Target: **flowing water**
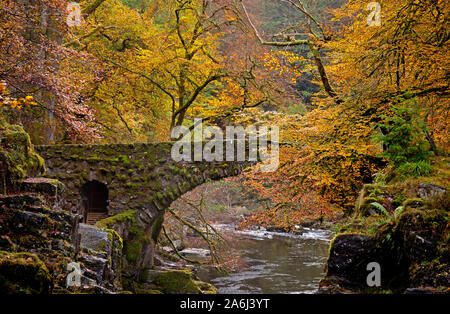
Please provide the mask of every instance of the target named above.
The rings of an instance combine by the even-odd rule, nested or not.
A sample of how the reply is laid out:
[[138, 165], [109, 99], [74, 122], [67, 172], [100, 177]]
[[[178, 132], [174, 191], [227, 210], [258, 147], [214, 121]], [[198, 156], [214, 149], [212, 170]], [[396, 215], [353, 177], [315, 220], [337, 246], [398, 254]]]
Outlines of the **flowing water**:
[[253, 231], [236, 231], [229, 225], [219, 225], [218, 228], [225, 232], [232, 232], [238, 249], [245, 263], [245, 267], [226, 276], [219, 275], [216, 271], [203, 269], [198, 272], [200, 279], [210, 282], [218, 288], [218, 293], [231, 294], [243, 293], [242, 294], [313, 293], [318, 290], [318, 284], [324, 275], [324, 269], [327, 258], [331, 233], [327, 231], [310, 229], [306, 228], [301, 235], [272, 232], [263, 230]]

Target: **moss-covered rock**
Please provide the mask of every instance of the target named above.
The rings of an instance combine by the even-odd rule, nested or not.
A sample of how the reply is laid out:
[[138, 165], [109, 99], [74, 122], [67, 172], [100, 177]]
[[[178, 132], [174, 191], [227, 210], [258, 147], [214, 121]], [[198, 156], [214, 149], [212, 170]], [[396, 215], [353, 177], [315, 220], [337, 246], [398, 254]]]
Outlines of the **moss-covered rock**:
[[0, 179], [0, 193], [6, 194], [8, 189], [13, 190], [20, 181], [30, 176], [37, 176], [45, 172], [45, 167], [44, 160], [35, 152], [29, 136], [20, 126], [7, 124], [3, 119], [0, 119], [0, 175], [2, 176]]
[[147, 267], [151, 267], [153, 262], [153, 239], [144, 231], [149, 228], [143, 224], [138, 217], [138, 212], [135, 210], [129, 210], [125, 212], [99, 221], [98, 220], [97, 226], [114, 230], [118, 233], [123, 240], [123, 263], [125, 273], [137, 276], [140, 270]]
[[164, 293], [175, 294], [190, 294], [211, 293], [215, 293], [216, 291], [214, 287], [210, 284], [195, 280], [193, 275], [190, 270], [168, 270], [154, 273], [151, 277], [152, 282], [159, 286]]
[[[381, 286], [378, 291], [390, 291], [396, 293], [425, 291], [450, 292], [450, 237], [449, 232], [450, 210], [450, 194], [440, 175], [436, 177], [418, 178], [398, 181], [393, 178], [387, 183], [368, 184], [363, 187], [351, 216], [344, 225], [340, 226], [339, 233], [331, 244], [326, 277], [321, 281], [320, 291], [324, 293], [345, 293], [350, 291], [369, 293], [375, 292], [365, 284], [365, 276], [369, 273], [363, 268], [370, 262], [378, 262], [381, 267]], [[438, 184], [429, 181], [434, 179]]]
[[[437, 209], [429, 209], [408, 207], [397, 217], [392, 217], [386, 222], [378, 227], [378, 231], [372, 234], [363, 228], [350, 227], [359, 230], [364, 234], [347, 233], [338, 235], [331, 243], [326, 276], [321, 282], [320, 289], [321, 293], [369, 292], [369, 288], [366, 284], [366, 277], [368, 273], [365, 268], [370, 262], [378, 262], [381, 267], [381, 290], [401, 293], [411, 288], [424, 287], [436, 288], [440, 291], [450, 291], [450, 280], [449, 223], [450, 219], [449, 211]], [[364, 225], [364, 219], [356, 226]]]
[[52, 278], [46, 266], [35, 254], [27, 253], [11, 253], [3, 251], [0, 251], [0, 294], [47, 294], [51, 292], [52, 286]]

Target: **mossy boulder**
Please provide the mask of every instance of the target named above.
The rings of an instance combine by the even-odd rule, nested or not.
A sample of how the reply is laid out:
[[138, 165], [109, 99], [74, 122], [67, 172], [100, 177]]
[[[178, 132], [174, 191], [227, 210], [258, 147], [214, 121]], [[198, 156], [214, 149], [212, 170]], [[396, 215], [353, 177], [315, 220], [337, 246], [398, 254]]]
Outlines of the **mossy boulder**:
[[187, 270], [172, 270], [161, 273], [155, 280], [155, 283], [163, 288], [164, 292], [169, 293], [200, 293], [201, 291], [199, 287], [195, 283], [191, 272]]
[[152, 237], [151, 238], [153, 226], [144, 223], [140, 217], [139, 213], [135, 210], [129, 210], [125, 212], [99, 221], [98, 220], [97, 226], [114, 230], [123, 240], [123, 269], [125, 274], [135, 277], [142, 269], [148, 268], [153, 266], [154, 243]]
[[27, 253], [11, 253], [3, 251], [0, 251], [0, 294], [47, 294], [51, 292], [52, 284], [52, 278], [46, 266], [35, 254]]
[[380, 227], [376, 234], [370, 235], [366, 232], [362, 234], [347, 233], [337, 235], [331, 243], [326, 276], [321, 282], [319, 289], [320, 293], [375, 292], [365, 284], [368, 273], [365, 267], [371, 262], [379, 262], [381, 269], [381, 286], [378, 291], [390, 291], [396, 293], [403, 293], [412, 288], [427, 287], [443, 291], [450, 292], [450, 257], [449, 214], [448, 210], [407, 207], [398, 217], [394, 217], [389, 221]]
[[45, 172], [44, 160], [35, 152], [29, 136], [22, 127], [15, 125], [11, 125], [0, 119], [0, 174], [3, 178], [0, 178], [0, 192], [4, 194], [10, 190], [15, 188], [20, 181], [28, 177], [37, 176]]
[[340, 234], [335, 237], [330, 244], [330, 249], [326, 272], [327, 272], [327, 281], [321, 283], [320, 287], [326, 287], [322, 292], [331, 288], [327, 286], [332, 282], [337, 282], [336, 286], [352, 291], [357, 291], [366, 287], [366, 275], [367, 277], [366, 266], [371, 262], [380, 262], [377, 258], [377, 250], [375, 240], [364, 235], [358, 234]]
[[179, 270], [147, 270], [147, 282], [155, 285], [160, 290], [165, 293], [172, 294], [212, 294], [217, 293], [217, 289], [210, 284], [196, 279], [191, 271], [187, 269], [183, 269]]

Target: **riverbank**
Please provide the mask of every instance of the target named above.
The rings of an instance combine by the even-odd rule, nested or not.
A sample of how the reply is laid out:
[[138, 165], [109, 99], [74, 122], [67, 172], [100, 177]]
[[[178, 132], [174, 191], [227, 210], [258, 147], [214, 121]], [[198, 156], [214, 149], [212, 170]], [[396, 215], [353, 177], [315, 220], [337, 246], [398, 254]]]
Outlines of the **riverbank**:
[[[282, 228], [268, 226], [267, 228], [255, 227], [251, 230], [233, 230], [232, 240], [236, 242], [237, 236], [251, 237], [256, 246], [270, 242], [270, 237], [292, 239], [308, 235], [309, 230], [327, 230], [330, 242], [327, 246], [322, 267], [323, 275], [317, 288], [319, 293], [448, 293], [450, 285], [449, 252], [449, 198], [446, 162], [442, 162], [443, 167], [435, 169], [434, 176], [423, 178], [412, 178], [404, 180], [394, 177], [389, 178], [388, 182], [376, 180], [374, 184], [365, 185], [353, 210], [349, 211], [346, 216], [333, 219], [307, 219], [289, 229], [293, 232], [287, 232]], [[230, 229], [230, 226], [238, 226], [241, 220], [248, 216], [251, 210], [233, 206], [230, 211], [218, 212], [210, 209], [206, 215], [215, 222], [223, 220], [227, 224], [216, 224], [217, 229]], [[231, 278], [211, 276], [205, 280], [217, 280], [219, 292], [240, 291], [233, 283], [234, 278], [238, 278], [240, 273], [250, 277], [255, 276], [249, 281], [264, 281], [264, 277], [271, 277], [262, 270], [257, 280], [255, 273], [259, 272], [250, 266], [247, 274], [244, 267], [231, 274]], [[368, 265], [375, 262], [381, 266], [381, 285], [371, 287], [366, 283], [369, 274]], [[235, 249], [252, 254], [251, 244], [247, 243], [250, 248], [247, 252], [243, 248], [236, 245]], [[277, 252], [276, 246], [262, 249], [264, 255], [271, 249]], [[259, 291], [255, 288], [240, 287], [245, 291]], [[227, 290], [226, 283], [233, 287]], [[263, 260], [260, 255], [257, 259]]]

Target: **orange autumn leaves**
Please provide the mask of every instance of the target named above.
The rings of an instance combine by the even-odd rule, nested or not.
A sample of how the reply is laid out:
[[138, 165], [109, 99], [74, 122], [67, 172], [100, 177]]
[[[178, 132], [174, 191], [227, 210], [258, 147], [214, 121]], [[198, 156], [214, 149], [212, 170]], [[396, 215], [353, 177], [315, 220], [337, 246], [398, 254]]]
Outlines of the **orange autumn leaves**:
[[247, 180], [252, 186], [270, 199], [272, 204], [245, 221], [247, 225], [252, 223], [289, 229], [307, 217], [326, 217], [353, 207], [358, 192], [364, 183], [372, 182], [374, 174], [383, 168], [386, 161], [381, 158], [382, 145], [374, 140], [383, 116], [390, 114], [392, 105], [401, 99], [416, 96], [422, 111], [420, 118], [427, 122], [429, 134], [440, 150], [445, 151], [449, 148], [448, 135], [449, 89], [448, 78], [450, 74], [448, 30], [450, 6], [446, 1], [415, 0], [411, 1], [380, 1], [382, 8], [382, 27], [368, 27], [367, 22], [366, 0], [350, 0], [345, 6], [335, 11], [336, 21], [342, 21], [340, 28], [336, 30], [332, 40], [324, 45], [327, 62], [326, 69], [333, 87], [344, 101], [338, 104], [323, 92], [316, 95], [314, 104], [318, 109], [301, 116], [285, 116], [271, 122], [281, 126], [281, 139], [280, 169], [272, 174], [247, 173]]
[[8, 97], [7, 87], [5, 82], [0, 82], [0, 107], [5, 106], [3, 105], [8, 106], [14, 109], [20, 110], [22, 107], [32, 105], [34, 106], [39, 105], [33, 100], [33, 96], [27, 96], [20, 98], [12, 98]]
[[[304, 116], [294, 115], [274, 114], [266, 120], [267, 124], [280, 126], [280, 166], [277, 172], [271, 173], [262, 173], [255, 171], [250, 171], [245, 174], [246, 181], [257, 193], [270, 200], [270, 205], [266, 205], [262, 210], [244, 221], [244, 227], [254, 224], [270, 227], [275, 227], [290, 230], [307, 218], [332, 217], [353, 206], [358, 191], [364, 183], [370, 181], [374, 173], [380, 170], [384, 164], [377, 156], [379, 151], [377, 146], [372, 139], [374, 124], [368, 123], [356, 113], [343, 107], [335, 106], [327, 110], [319, 109], [308, 113]], [[250, 112], [251, 119], [255, 119], [257, 113]], [[258, 121], [265, 118], [257, 116]]]

